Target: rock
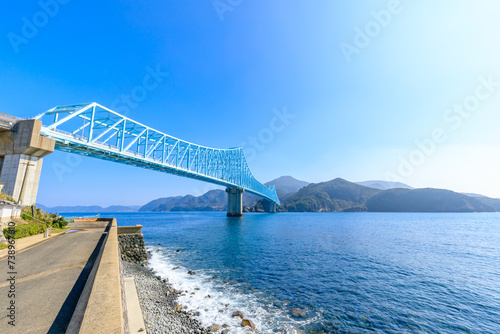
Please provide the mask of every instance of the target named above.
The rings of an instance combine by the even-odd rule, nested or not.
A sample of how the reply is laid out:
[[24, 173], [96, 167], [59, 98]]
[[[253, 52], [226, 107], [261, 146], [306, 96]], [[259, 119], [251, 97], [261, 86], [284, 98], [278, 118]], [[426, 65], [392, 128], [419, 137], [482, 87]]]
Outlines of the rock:
[[241, 317], [239, 318], [244, 319], [244, 317], [243, 313], [239, 311], [236, 311], [232, 313], [232, 317], [234, 318], [235, 317]]
[[178, 304], [176, 306], [176, 310], [177, 312], [181, 312], [182, 310], [182, 306]]
[[188, 274], [191, 275], [195, 275], [197, 274], [193, 271], [188, 271]]
[[294, 329], [296, 334], [304, 334], [306, 333], [302, 331], [296, 327], [293, 327], [293, 329]]
[[208, 294], [205, 298], [210, 298], [212, 297]]
[[292, 315], [292, 316], [301, 318], [305, 318], [306, 316], [305, 312], [303, 311], [299, 308], [293, 308], [291, 309]]
[[174, 267], [173, 266], [172, 270], [177, 270], [181, 268], [178, 266]]
[[222, 328], [229, 328], [230, 326], [226, 324], [224, 324], [223, 323]]
[[254, 323], [251, 320], [247, 319], [243, 319], [241, 323], [241, 326], [244, 327], [249, 327], [253, 330], [256, 331], [256, 327]]
[[192, 292], [191, 295], [195, 295], [195, 292]]
[[223, 329], [221, 332], [221, 334], [229, 334], [230, 332], [230, 330], [226, 328], [227, 329]]
[[142, 234], [136, 234], [128, 235], [124, 234], [118, 236], [119, 246], [120, 251], [122, 260], [125, 261], [138, 264], [143, 265], [147, 263], [147, 252], [145, 246], [144, 239]]
[[220, 330], [221, 328], [221, 326], [217, 324], [215, 324], [211, 327], [210, 331], [212, 332], [216, 332]]
[[176, 250], [177, 253], [181, 253], [181, 250], [177, 249], [179, 250]]

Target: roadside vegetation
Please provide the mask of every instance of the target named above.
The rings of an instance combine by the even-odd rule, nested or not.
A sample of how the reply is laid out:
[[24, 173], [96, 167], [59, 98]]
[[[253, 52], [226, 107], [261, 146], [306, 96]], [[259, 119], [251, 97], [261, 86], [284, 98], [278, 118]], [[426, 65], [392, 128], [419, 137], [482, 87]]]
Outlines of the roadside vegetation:
[[58, 216], [55, 214], [50, 214], [40, 209], [35, 207], [34, 212], [34, 217], [31, 206], [26, 206], [22, 208], [21, 215], [21, 219], [16, 219], [16, 226], [12, 228], [6, 228], [2, 230], [6, 239], [18, 239], [38, 234], [44, 233], [46, 229], [52, 227], [52, 233], [57, 233], [66, 230], [68, 222], [62, 217]]
[[[2, 192], [0, 192], [0, 200], [4, 200], [12, 202], [16, 203], [14, 202], [16, 202], [13, 197]], [[1, 181], [0, 184], [1, 186]]]

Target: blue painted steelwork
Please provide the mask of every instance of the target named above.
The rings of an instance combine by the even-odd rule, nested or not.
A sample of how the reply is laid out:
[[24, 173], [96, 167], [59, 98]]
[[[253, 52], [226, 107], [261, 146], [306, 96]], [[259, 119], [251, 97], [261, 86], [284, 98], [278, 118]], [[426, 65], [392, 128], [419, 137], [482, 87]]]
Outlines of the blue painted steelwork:
[[242, 148], [216, 149], [198, 145], [172, 137], [135, 121], [96, 103], [59, 106], [51, 109], [35, 117], [43, 122], [41, 134], [56, 141], [56, 149], [63, 151], [84, 155], [192, 178], [232, 188], [239, 188], [279, 204], [279, 200], [274, 186], [267, 187], [254, 178], [247, 164]]

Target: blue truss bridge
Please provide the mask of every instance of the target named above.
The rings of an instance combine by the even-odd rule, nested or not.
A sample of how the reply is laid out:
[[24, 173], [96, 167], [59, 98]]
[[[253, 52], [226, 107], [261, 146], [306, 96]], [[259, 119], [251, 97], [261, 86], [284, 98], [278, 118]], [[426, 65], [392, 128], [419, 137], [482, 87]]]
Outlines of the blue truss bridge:
[[55, 140], [55, 149], [168, 173], [199, 180], [227, 187], [229, 195], [233, 192], [244, 191], [257, 195], [279, 205], [279, 200], [274, 186], [267, 187], [255, 179], [251, 172], [241, 148], [217, 149], [194, 144], [171, 136], [135, 121], [94, 102], [90, 103], [60, 106], [55, 107], [35, 117], [42, 122], [41, 135]]

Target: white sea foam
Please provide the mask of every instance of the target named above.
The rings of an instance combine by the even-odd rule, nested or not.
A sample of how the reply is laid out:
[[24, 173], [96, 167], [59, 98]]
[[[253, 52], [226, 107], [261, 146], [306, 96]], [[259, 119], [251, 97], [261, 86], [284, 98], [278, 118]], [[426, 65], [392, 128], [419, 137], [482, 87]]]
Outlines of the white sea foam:
[[[230, 333], [249, 333], [248, 328], [241, 328], [241, 319], [237, 317], [233, 318], [232, 313], [236, 311], [242, 312], [246, 318], [252, 320], [260, 333], [285, 333], [296, 334], [294, 327], [300, 327], [315, 320], [313, 319], [299, 321], [290, 318], [288, 311], [274, 306], [273, 303], [254, 293], [241, 293], [235, 286], [214, 280], [212, 273], [194, 268], [186, 268], [178, 265], [174, 260], [175, 252], [162, 247], [147, 247], [152, 254], [148, 264], [157, 274], [168, 281], [177, 290], [183, 291], [184, 295], [179, 297], [179, 304], [186, 306], [187, 310], [197, 314], [196, 318], [205, 326], [220, 325], [226, 324], [230, 326]], [[189, 275], [187, 270], [194, 270], [197, 275]], [[180, 268], [174, 270], [175, 266]]]

